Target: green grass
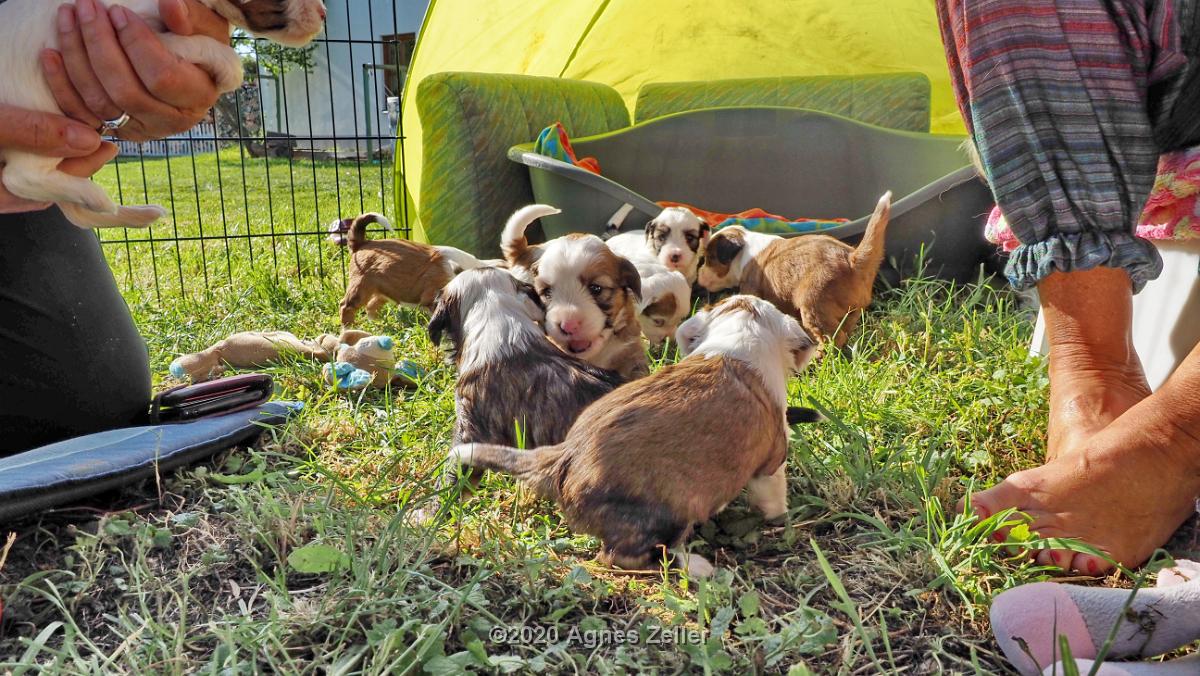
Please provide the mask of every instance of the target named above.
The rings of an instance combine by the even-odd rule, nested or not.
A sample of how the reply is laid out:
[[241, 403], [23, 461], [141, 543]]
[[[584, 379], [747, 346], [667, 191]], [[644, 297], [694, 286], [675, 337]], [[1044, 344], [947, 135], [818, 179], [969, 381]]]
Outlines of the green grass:
[[[703, 582], [662, 574], [624, 574], [598, 566], [596, 539], [570, 532], [552, 506], [529, 497], [506, 478], [493, 476], [438, 530], [414, 527], [407, 517], [432, 497], [432, 480], [450, 444], [454, 377], [424, 333], [421, 316], [393, 308], [366, 328], [396, 337], [400, 353], [430, 370], [418, 391], [334, 394], [320, 381], [320, 364], [299, 362], [272, 369], [281, 398], [304, 401], [304, 412], [256, 445], [107, 496], [12, 526], [17, 539], [0, 559], [0, 595], [6, 603], [0, 633], [0, 668], [23, 674], [31, 664], [64, 673], [489, 673], [1009, 673], [986, 628], [986, 604], [993, 594], [1046, 573], [998, 548], [989, 538], [1000, 517], [979, 524], [954, 511], [957, 499], [1041, 458], [1046, 402], [1044, 364], [1026, 354], [1032, 323], [1011, 294], [980, 283], [957, 287], [920, 278], [879, 296], [845, 356], [831, 356], [792, 381], [791, 401], [820, 407], [831, 420], [797, 430], [789, 456], [790, 511], [786, 525], [765, 525], [741, 500], [696, 532], [694, 547], [719, 565], [717, 577]], [[339, 250], [314, 235], [295, 239], [254, 240], [254, 261], [242, 243], [213, 242], [202, 257], [199, 245], [112, 245], [106, 247], [150, 350], [157, 386], [162, 387], [170, 360], [244, 329], [287, 329], [305, 337], [334, 331], [342, 284]], [[179, 234], [222, 233], [269, 232], [269, 222], [315, 229], [335, 217], [339, 182], [358, 211], [357, 166], [295, 165], [297, 205], [293, 211], [288, 182], [277, 183], [270, 206], [263, 191], [268, 163], [247, 167], [249, 208], [240, 202], [240, 162], [228, 151], [215, 156], [171, 161], [146, 163], [152, 199], [173, 183]], [[221, 225], [217, 167], [221, 168], [229, 226]], [[271, 161], [271, 176], [286, 176], [287, 162]], [[155, 236], [174, 235], [175, 225], [156, 227]], [[181, 186], [201, 186], [182, 200]]]
[[105, 167], [95, 178], [115, 197], [128, 204], [153, 203], [166, 207], [170, 216], [147, 230], [101, 230], [101, 237], [119, 283], [134, 298], [151, 293], [158, 300], [183, 294], [198, 298], [209, 287], [244, 286], [241, 278], [248, 270], [267, 271], [277, 279], [327, 278], [344, 285], [343, 252], [327, 244], [322, 233], [332, 220], [369, 211], [383, 211], [401, 227], [403, 207], [397, 208], [390, 163], [249, 158], [235, 147], [192, 157], [160, 158], [124, 158]]
[[[811, 668], [820, 674], [902, 669], [989, 673], [1005, 669], [986, 633], [984, 606], [991, 593], [1041, 575], [1031, 566], [996, 557], [988, 532], [954, 513], [954, 501], [973, 485], [985, 485], [1038, 458], [1045, 388], [1042, 365], [1025, 356], [1030, 327], [1008, 295], [978, 284], [955, 289], [933, 281], [914, 281], [881, 297], [855, 339], [852, 358], [829, 357], [793, 382], [792, 401], [815, 403], [833, 420], [799, 430], [790, 450], [790, 523], [766, 528], [741, 502], [698, 530], [697, 548], [720, 565], [718, 577], [706, 583], [656, 575], [623, 575], [597, 566], [595, 539], [570, 533], [551, 506], [528, 498], [504, 478], [490, 477], [450, 525], [433, 533], [408, 525], [405, 516], [431, 496], [430, 479], [447, 449], [453, 418], [453, 377], [414, 315], [392, 311], [369, 328], [397, 336], [401, 352], [431, 370], [418, 392], [332, 395], [319, 380], [319, 365], [302, 363], [274, 369], [282, 398], [305, 401], [305, 413], [252, 450], [227, 453], [208, 463], [78, 509], [50, 513], [23, 527], [4, 568], [7, 627], [0, 653], [76, 671], [184, 672], [228, 668], [310, 672], [385, 673], [501, 668], [590, 672], [692, 671], [735, 673]], [[247, 328], [286, 328], [305, 336], [334, 330], [338, 285], [290, 284], [264, 272], [245, 275], [246, 291], [216, 291], [207, 299], [166, 303], [138, 300], [133, 306], [160, 376], [172, 358]], [[314, 543], [339, 551], [332, 573], [302, 573], [289, 563], [289, 554]], [[632, 629], [640, 642], [620, 646], [595, 640], [603, 629]], [[684, 645], [647, 644], [648, 637], [678, 637]]]

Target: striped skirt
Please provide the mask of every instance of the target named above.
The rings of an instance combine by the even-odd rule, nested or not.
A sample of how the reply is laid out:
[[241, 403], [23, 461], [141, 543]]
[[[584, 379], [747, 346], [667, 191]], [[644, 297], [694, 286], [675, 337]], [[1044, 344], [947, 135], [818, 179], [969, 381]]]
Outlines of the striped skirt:
[[936, 0], [953, 84], [967, 125], [974, 138], [998, 204], [1021, 244], [1011, 255], [1006, 273], [1016, 288], [1028, 288], [1053, 271], [1086, 270], [1100, 265], [1127, 269], [1135, 291], [1159, 274], [1162, 264], [1154, 247], [1134, 234], [1135, 224], [1153, 185], [1160, 152], [1200, 143], [1200, 44], [1198, 0]]

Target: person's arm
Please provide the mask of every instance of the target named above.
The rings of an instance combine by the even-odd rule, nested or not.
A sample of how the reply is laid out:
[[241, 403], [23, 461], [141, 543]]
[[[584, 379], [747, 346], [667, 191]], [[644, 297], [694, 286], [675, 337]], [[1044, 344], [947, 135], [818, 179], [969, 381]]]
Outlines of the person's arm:
[[[93, 128], [128, 113], [131, 121], [117, 133], [123, 140], [144, 141], [186, 131], [199, 122], [219, 97], [211, 77], [202, 69], [169, 53], [145, 21], [123, 7], [115, 6], [106, 10], [95, 0], [76, 0], [75, 5], [62, 5], [56, 18], [61, 51], [44, 50], [41, 56], [43, 71], [63, 113]], [[168, 30], [179, 35], [202, 35], [228, 43], [230, 24], [196, 0], [159, 0], [160, 14]]]
[[[18, 150], [47, 156], [68, 158], [59, 165], [62, 170], [75, 176], [90, 177], [116, 155], [117, 149], [113, 143], [102, 143], [100, 136], [86, 125], [63, 116], [31, 111], [0, 104], [0, 148]], [[30, 201], [11, 195], [2, 183], [3, 168], [0, 165], [0, 214], [19, 213], [47, 209], [50, 204]]]

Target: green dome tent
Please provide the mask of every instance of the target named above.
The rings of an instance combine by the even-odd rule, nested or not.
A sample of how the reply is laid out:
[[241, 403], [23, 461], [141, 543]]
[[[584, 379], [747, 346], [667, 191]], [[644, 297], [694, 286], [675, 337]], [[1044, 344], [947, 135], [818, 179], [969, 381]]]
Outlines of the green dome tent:
[[[923, 72], [932, 82], [931, 132], [961, 135], [964, 130], [953, 97], [933, 4], [927, 0], [654, 0], [433, 0], [428, 10], [405, 87], [403, 106], [404, 152], [397, 160], [397, 182], [415, 193], [421, 179], [422, 133], [415, 102], [418, 84], [429, 75], [446, 71], [469, 71], [549, 76], [601, 82], [617, 90], [631, 109], [639, 87], [648, 82], [710, 80], [732, 78], [903, 72]], [[409, 193], [410, 212], [415, 214], [419, 195]], [[415, 224], [414, 237], [424, 239], [419, 224]]]

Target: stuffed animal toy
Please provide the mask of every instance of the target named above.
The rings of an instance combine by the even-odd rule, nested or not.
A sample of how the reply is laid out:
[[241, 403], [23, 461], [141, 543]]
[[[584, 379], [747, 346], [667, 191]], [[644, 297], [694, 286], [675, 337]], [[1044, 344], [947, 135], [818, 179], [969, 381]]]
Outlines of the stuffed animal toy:
[[323, 378], [337, 390], [355, 390], [370, 386], [380, 388], [388, 386], [416, 387], [416, 382], [423, 374], [420, 367], [406, 360], [398, 362], [394, 354], [394, 342], [389, 336], [374, 336], [362, 331], [349, 330], [338, 336], [324, 334], [313, 340], [300, 339], [290, 332], [280, 331], [237, 333], [200, 352], [179, 357], [169, 366], [171, 375], [180, 379], [190, 378], [194, 382], [203, 382], [220, 376], [227, 367], [242, 368], [260, 368], [283, 362], [288, 356], [328, 362], [323, 369]]
[[[1164, 655], [1200, 639], [1200, 563], [1178, 560], [1175, 567], [1159, 572], [1156, 588], [1136, 590], [1089, 587], [1047, 582], [1025, 585], [1003, 592], [992, 601], [991, 620], [994, 634], [1005, 655], [1023, 676], [1065, 674], [1061, 641], [1066, 641], [1080, 674], [1090, 674], [1095, 665], [1097, 676], [1195, 676], [1200, 673], [1200, 654], [1162, 662], [1121, 661]], [[1111, 634], [1113, 639], [1099, 666], [1094, 663]]]

